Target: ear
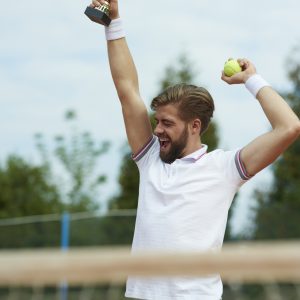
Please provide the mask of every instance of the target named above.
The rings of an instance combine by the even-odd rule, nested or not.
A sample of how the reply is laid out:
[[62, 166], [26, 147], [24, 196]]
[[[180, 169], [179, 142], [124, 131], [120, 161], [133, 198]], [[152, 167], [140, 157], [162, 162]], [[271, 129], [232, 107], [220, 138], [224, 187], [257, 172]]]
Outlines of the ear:
[[194, 119], [191, 123], [192, 134], [194, 134], [199, 135], [201, 131], [201, 123], [200, 119]]

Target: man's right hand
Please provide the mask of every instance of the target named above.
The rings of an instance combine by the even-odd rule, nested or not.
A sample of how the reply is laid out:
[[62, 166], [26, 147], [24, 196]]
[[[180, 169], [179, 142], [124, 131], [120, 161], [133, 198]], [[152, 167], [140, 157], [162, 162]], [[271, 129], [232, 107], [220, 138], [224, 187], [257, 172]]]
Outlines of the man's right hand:
[[[111, 0], [107, 1], [110, 3], [110, 17], [112, 20], [120, 17], [119, 15], [118, 4], [118, 0]], [[103, 0], [93, 0], [90, 6], [93, 7], [99, 7], [99, 6], [104, 4], [106, 2]]]

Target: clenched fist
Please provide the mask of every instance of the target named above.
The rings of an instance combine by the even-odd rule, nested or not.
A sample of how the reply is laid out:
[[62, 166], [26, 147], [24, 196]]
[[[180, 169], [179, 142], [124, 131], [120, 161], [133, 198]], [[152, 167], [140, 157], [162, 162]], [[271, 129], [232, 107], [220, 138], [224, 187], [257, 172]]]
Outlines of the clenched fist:
[[238, 62], [242, 70], [242, 71], [237, 73], [230, 77], [229, 77], [224, 74], [224, 70], [222, 73], [222, 80], [223, 80], [229, 84], [238, 84], [245, 83], [250, 77], [256, 73], [256, 71], [255, 67], [253, 63], [246, 59], [238, 59]]
[[[110, 14], [109, 16], [112, 20], [115, 19], [119, 18], [118, 1], [119, 0], [110, 0], [108, 1], [110, 4]], [[94, 7], [98, 7], [106, 2], [105, 0], [93, 0], [90, 6], [94, 8]]]

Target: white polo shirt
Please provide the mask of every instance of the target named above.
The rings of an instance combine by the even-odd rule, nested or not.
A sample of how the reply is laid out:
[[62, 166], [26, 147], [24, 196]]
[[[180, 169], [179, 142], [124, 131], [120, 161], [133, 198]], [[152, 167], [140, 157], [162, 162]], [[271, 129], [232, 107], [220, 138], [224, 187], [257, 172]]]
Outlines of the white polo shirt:
[[[239, 157], [240, 151], [229, 151], [217, 150], [207, 153], [207, 146], [203, 145], [201, 149], [183, 158], [175, 160], [172, 164], [166, 164], [159, 157], [160, 147], [158, 137], [153, 137], [149, 143], [133, 158], [136, 162], [140, 173], [139, 197], [135, 229], [132, 247], [132, 253], [145, 250], [193, 251], [219, 250], [222, 246], [227, 220], [228, 211], [234, 196], [240, 186], [249, 178], [244, 169]], [[145, 279], [129, 277], [127, 281], [126, 292], [125, 296], [138, 299], [159, 300], [220, 300], [223, 292], [222, 284], [219, 274], [203, 278], [157, 278]]]

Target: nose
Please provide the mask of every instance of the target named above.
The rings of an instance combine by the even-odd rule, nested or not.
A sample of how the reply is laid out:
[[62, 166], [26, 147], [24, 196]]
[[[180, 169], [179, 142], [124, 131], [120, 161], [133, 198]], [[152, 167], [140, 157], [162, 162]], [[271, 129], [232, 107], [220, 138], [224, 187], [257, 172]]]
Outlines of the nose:
[[158, 136], [159, 135], [163, 133], [164, 132], [160, 125], [158, 124], [157, 124], [154, 130], [154, 134]]

